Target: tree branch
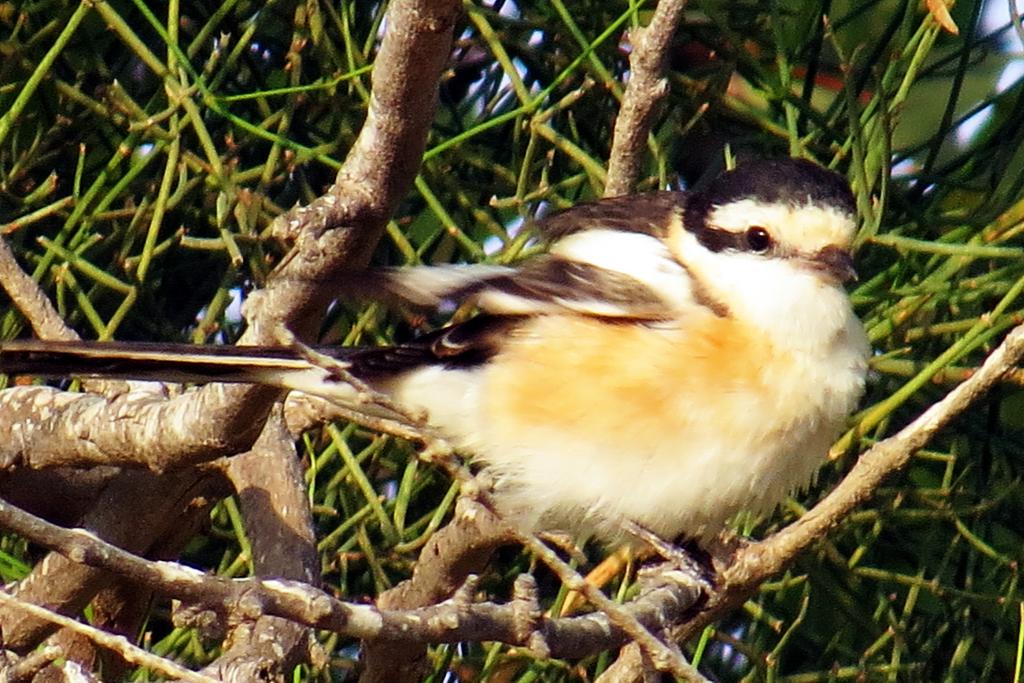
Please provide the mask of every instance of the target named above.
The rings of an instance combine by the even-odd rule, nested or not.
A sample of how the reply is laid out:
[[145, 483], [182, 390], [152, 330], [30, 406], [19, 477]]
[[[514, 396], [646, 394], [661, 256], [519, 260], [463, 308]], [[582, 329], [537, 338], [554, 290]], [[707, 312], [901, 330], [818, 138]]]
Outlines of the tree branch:
[[192, 671], [164, 658], [152, 654], [132, 644], [122, 636], [112, 635], [88, 625], [84, 624], [31, 603], [20, 600], [0, 590], [0, 606], [29, 614], [35, 618], [50, 621], [55, 625], [68, 629], [85, 636], [98, 645], [115, 651], [128, 661], [189, 683], [219, 683], [218, 680]]
[[388, 8], [385, 24], [387, 28], [375, 62], [367, 118], [331, 189], [307, 206], [296, 208], [276, 218], [272, 226], [273, 234], [296, 245], [259, 298], [250, 308], [257, 321], [246, 334], [242, 343], [267, 343], [274, 340], [274, 325], [281, 324], [298, 332], [300, 338], [309, 319], [318, 320], [321, 310], [332, 298], [322, 285], [343, 268], [365, 263], [395, 208], [410, 189], [421, 161], [437, 100], [437, 83], [450, 54], [454, 24], [462, 11], [461, 3], [451, 0], [395, 0]]
[[[599, 612], [577, 617], [552, 619], [543, 618], [536, 606], [530, 608], [531, 594], [520, 585], [516, 599], [504, 605], [471, 602], [475, 590], [460, 589], [454, 598], [416, 609], [388, 609], [370, 605], [346, 603], [305, 583], [280, 579], [231, 580], [202, 573], [174, 563], [147, 561], [102, 540], [85, 530], [60, 528], [0, 500], [0, 525], [26, 538], [58, 552], [74, 562], [116, 573], [166, 596], [174, 597], [194, 606], [216, 611], [221, 619], [251, 621], [270, 616], [372, 642], [402, 644], [472, 641], [497, 641], [543, 649], [543, 654], [558, 657], [580, 657], [627, 642], [629, 635]], [[643, 576], [641, 596], [626, 606], [632, 618], [651, 631], [660, 631], [679, 621], [699, 596], [699, 590], [663, 579], [663, 572], [653, 571]]]
[[625, 91], [614, 129], [612, 148], [609, 159], [609, 167], [604, 195], [609, 197], [627, 194], [632, 191], [639, 178], [649, 133], [661, 102], [668, 93], [668, 83], [664, 76], [668, 52], [687, 0], [660, 0], [650, 23], [633, 34], [633, 50], [630, 56], [630, 78]]
[[[104, 537], [109, 542], [138, 553], [148, 553], [155, 542], [171, 533], [176, 533], [192, 528], [186, 522], [189, 511], [202, 512], [204, 507], [193, 505], [195, 501], [222, 494], [226, 488], [212, 473], [195, 472], [161, 475], [140, 471], [125, 472], [107, 484], [94, 507], [79, 523]], [[29, 575], [10, 588], [21, 599], [44, 605], [66, 614], [72, 614], [81, 610], [98, 591], [111, 584], [113, 576], [73, 560], [65, 555], [50, 555], [43, 561], [36, 563]], [[0, 607], [0, 625], [4, 647], [15, 650], [29, 650], [50, 632], [52, 624], [12, 614]], [[124, 521], [125, 510], [132, 510], [131, 524]], [[15, 526], [6, 526], [0, 520], [0, 527], [15, 531]], [[15, 509], [5, 500], [1, 505]], [[25, 534], [27, 538], [37, 540], [34, 536]], [[43, 542], [44, 547], [53, 547]]]
[[67, 326], [57, 311], [35, 281], [24, 272], [18, 263], [6, 240], [0, 239], [0, 284], [29, 323], [36, 335], [42, 338], [73, 341], [79, 339], [78, 335]]
[[[277, 577], [317, 586], [320, 581], [320, 567], [311, 513], [305, 493], [302, 470], [292, 437], [285, 429], [282, 409], [279, 404], [266, 422], [264, 430], [251, 452], [229, 459], [225, 464], [225, 471], [236, 490], [250, 543], [254, 575], [264, 577]], [[291, 668], [304, 661], [310, 650], [310, 629], [305, 625], [273, 616], [262, 616], [254, 622], [237, 623], [228, 640], [230, 646], [217, 660], [202, 670], [222, 680], [257, 680], [256, 672], [284, 679]]]

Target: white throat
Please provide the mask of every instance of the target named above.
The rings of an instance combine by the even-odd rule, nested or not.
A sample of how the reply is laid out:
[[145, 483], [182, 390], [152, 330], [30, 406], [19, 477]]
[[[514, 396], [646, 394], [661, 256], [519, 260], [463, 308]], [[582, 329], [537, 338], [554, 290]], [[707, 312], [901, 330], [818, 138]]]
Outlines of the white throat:
[[675, 241], [676, 254], [711, 298], [724, 305], [734, 317], [763, 331], [769, 340], [783, 348], [825, 352], [838, 342], [852, 342], [857, 346], [864, 346], [862, 326], [854, 314], [846, 294], [839, 285], [828, 281], [796, 259], [770, 258], [746, 252], [713, 252], [701, 245], [692, 233], [681, 229]]

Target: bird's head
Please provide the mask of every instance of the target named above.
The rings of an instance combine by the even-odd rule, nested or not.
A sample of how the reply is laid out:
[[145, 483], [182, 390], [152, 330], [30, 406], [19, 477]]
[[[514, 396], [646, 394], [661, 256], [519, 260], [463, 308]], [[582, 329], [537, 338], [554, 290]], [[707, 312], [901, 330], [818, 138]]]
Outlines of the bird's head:
[[812, 346], [837, 325], [850, 318], [850, 304], [842, 285], [856, 277], [850, 249], [856, 229], [856, 204], [850, 188], [844, 177], [805, 160], [765, 160], [747, 163], [719, 176], [707, 187], [687, 195], [680, 217], [668, 232], [666, 243], [676, 260], [688, 270], [700, 295], [719, 315], [732, 315], [791, 344], [798, 340]]
[[705, 188], [692, 194], [686, 203], [682, 225], [706, 251], [722, 256], [712, 260], [724, 263], [734, 257], [754, 266], [760, 261], [778, 261], [838, 284], [856, 278], [850, 248], [856, 227], [856, 207], [854, 197], [844, 177], [805, 160], [787, 159], [749, 162], [721, 175]]

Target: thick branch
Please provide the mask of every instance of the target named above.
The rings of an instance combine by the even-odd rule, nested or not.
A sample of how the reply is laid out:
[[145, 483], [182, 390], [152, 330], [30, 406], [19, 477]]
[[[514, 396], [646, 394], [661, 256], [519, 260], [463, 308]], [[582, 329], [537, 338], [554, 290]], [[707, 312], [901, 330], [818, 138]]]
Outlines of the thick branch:
[[[251, 546], [254, 573], [258, 576], [269, 576], [298, 581], [316, 586], [321, 578], [311, 512], [305, 494], [302, 470], [292, 437], [285, 429], [282, 408], [278, 406], [267, 421], [263, 432], [251, 452], [229, 459], [225, 464], [226, 473], [236, 489]], [[257, 680], [257, 672], [282, 679], [308, 656], [310, 631], [305, 625], [275, 617], [266, 616], [236, 628], [228, 640], [230, 647], [203, 671], [223, 680]]]
[[168, 399], [156, 384], [147, 389], [107, 397], [59, 391], [46, 387], [18, 387], [0, 392], [0, 410], [6, 418], [0, 422], [0, 468], [111, 465], [145, 467], [157, 472], [188, 467], [248, 449], [259, 433], [264, 415], [261, 404], [268, 400], [268, 408], [280, 392], [274, 388], [243, 385], [212, 385]]
[[[497, 641], [526, 646], [543, 645], [544, 653], [556, 657], [579, 657], [626, 643], [627, 635], [599, 612], [573, 618], [545, 619], [535, 610], [525, 608], [515, 600], [503, 605], [470, 602], [473, 591], [463, 591], [453, 599], [418, 609], [396, 610], [343, 602], [307, 584], [295, 581], [254, 579], [238, 581], [204, 574], [176, 563], [147, 561], [101, 540], [83, 529], [63, 529], [0, 501], [0, 525], [30, 540], [56, 550], [74, 562], [114, 572], [162, 594], [245, 621], [272, 616], [370, 641], [381, 641], [394, 644], [475, 641]], [[662, 580], [654, 573], [641, 597], [627, 605], [631, 614], [648, 629], [657, 632], [677, 622], [694, 603], [700, 592], [693, 588]]]

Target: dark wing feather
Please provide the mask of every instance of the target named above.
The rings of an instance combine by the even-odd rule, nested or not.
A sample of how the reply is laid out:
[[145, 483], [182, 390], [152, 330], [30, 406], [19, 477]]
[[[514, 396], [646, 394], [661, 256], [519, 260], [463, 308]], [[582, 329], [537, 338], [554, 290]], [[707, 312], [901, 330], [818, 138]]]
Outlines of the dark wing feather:
[[[599, 317], [662, 321], [676, 313], [680, 294], [690, 290], [689, 278], [666, 250], [661, 240], [673, 224], [680, 220], [686, 196], [683, 192], [657, 192], [606, 199], [575, 207], [540, 220], [536, 227], [542, 239], [551, 242], [552, 254], [536, 256], [515, 267], [491, 265], [448, 265], [368, 271], [350, 276], [344, 288], [346, 294], [378, 300], [396, 300], [416, 307], [431, 308], [470, 301], [487, 313], [513, 315], [574, 313]], [[617, 247], [608, 245], [607, 234], [623, 234], [623, 262], [633, 259], [627, 270], [619, 267]], [[588, 250], [579, 239], [591, 231], [602, 245]], [[668, 283], [661, 274], [677, 269], [676, 282]], [[639, 240], [651, 245], [638, 248]]]
[[535, 313], [571, 311], [592, 316], [641, 319], [661, 319], [670, 316], [671, 312], [663, 299], [642, 282], [628, 275], [591, 264], [551, 255], [532, 258], [513, 273], [493, 276], [473, 283], [451, 293], [451, 298], [458, 301], [475, 297], [486, 311], [501, 309], [500, 303], [494, 302], [495, 295], [504, 295], [521, 302], [530, 302], [536, 306]]
[[516, 316], [495, 316], [483, 314], [472, 318], [467, 321], [451, 325], [424, 335], [410, 342], [391, 347], [372, 347], [356, 349], [345, 349], [344, 360], [350, 364], [350, 371], [356, 376], [369, 381], [382, 379], [424, 366], [437, 365], [454, 368], [467, 368], [481, 365], [496, 354], [502, 342], [524, 319]]

